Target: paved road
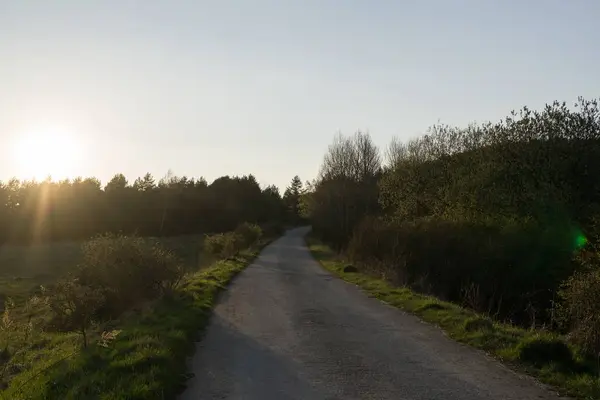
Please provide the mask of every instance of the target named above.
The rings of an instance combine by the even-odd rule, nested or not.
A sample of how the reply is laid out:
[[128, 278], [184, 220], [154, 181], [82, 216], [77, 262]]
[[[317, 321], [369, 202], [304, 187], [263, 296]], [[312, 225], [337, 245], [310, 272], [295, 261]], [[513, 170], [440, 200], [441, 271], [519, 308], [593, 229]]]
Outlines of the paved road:
[[257, 260], [235, 279], [232, 285], [221, 296], [204, 339], [198, 345], [190, 366], [195, 375], [180, 399], [255, 399], [260, 400], [313, 399], [478, 400], [558, 399], [531, 379], [519, 376], [477, 351], [449, 340], [439, 329], [421, 322], [416, 318], [368, 297], [356, 287], [335, 278], [323, 270], [311, 256], [303, 241], [304, 228], [291, 231], [265, 249]]

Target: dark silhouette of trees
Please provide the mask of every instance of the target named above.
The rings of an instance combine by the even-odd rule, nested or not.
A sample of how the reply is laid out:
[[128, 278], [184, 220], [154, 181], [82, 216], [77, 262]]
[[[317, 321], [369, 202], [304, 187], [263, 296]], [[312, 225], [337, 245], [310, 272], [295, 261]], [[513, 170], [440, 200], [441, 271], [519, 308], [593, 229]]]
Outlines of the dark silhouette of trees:
[[294, 225], [299, 224], [302, 220], [300, 213], [300, 199], [303, 190], [302, 183], [301, 179], [296, 175], [292, 180], [290, 186], [287, 187], [283, 197], [283, 201], [286, 207], [287, 217], [288, 221]]
[[158, 182], [148, 173], [130, 183], [123, 174], [116, 174], [103, 188], [96, 178], [78, 178], [56, 182], [48, 179], [42, 182], [12, 180], [0, 184], [0, 241], [22, 242], [88, 238], [96, 234], [108, 232], [135, 233], [146, 236], [163, 236], [193, 233], [209, 233], [230, 231], [243, 222], [262, 224], [283, 224], [285, 217], [285, 205], [276, 187], [261, 189], [254, 176], [232, 177], [224, 176], [209, 184], [202, 178], [179, 177], [170, 173]]
[[348, 138], [338, 133], [324, 158], [319, 175], [311, 196], [311, 203], [312, 223], [315, 231], [320, 233], [324, 239], [331, 243], [335, 248], [340, 249], [348, 242], [354, 228], [366, 214], [375, 214], [379, 212], [377, 182], [382, 172], [379, 151], [368, 133], [357, 132], [354, 136]]

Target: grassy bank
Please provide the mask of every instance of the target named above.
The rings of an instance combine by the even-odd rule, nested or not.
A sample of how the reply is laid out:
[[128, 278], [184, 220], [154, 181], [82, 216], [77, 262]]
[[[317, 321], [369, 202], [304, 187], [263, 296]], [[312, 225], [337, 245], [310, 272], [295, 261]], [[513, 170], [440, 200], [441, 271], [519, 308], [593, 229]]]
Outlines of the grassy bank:
[[428, 296], [416, 293], [406, 288], [394, 286], [387, 281], [361, 272], [344, 272], [351, 270], [331, 249], [313, 238], [308, 237], [307, 241], [313, 255], [325, 268], [341, 278], [362, 288], [368, 295], [416, 315], [423, 320], [441, 327], [453, 339], [485, 351], [513, 368], [536, 377], [541, 381], [554, 386], [563, 394], [583, 399], [600, 399], [600, 383], [596, 361], [582, 356], [579, 349], [567, 343], [563, 337], [537, 330], [527, 330], [493, 321], [487, 317], [456, 305]]
[[207, 324], [211, 309], [219, 291], [257, 255], [259, 250], [269, 241], [263, 240], [251, 250], [244, 251], [228, 260], [218, 261], [208, 267], [187, 275], [184, 280], [171, 294], [132, 310], [118, 320], [104, 325], [102, 329], [113, 334], [103, 337], [97, 335], [93, 337], [88, 348], [82, 351], [80, 337], [75, 333], [39, 333], [23, 354], [21, 366], [13, 364], [12, 368], [22, 369], [13, 372], [14, 376], [9, 386], [1, 395], [3, 399], [161, 399], [174, 398], [189, 377], [186, 373], [186, 359], [193, 351], [193, 344]]

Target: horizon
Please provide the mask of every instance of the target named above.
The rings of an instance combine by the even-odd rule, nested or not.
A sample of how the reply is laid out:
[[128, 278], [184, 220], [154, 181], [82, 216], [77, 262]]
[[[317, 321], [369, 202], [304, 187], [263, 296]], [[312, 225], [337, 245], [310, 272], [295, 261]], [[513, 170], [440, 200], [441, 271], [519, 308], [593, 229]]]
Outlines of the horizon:
[[474, 122], [497, 121], [524, 106], [537, 110], [555, 100], [572, 104], [578, 97], [595, 98], [600, 92], [600, 83], [594, 68], [600, 60], [591, 50], [600, 31], [594, 21], [600, 5], [590, 0], [575, 2], [545, 1], [486, 3], [471, 1], [401, 4], [383, 1], [375, 7], [367, 1], [283, 3], [267, 0], [255, 2], [115, 2], [82, 3], [64, 0], [51, 5], [32, 1], [0, 2], [0, 57], [8, 62], [0, 63], [0, 181], [12, 179], [95, 177], [105, 184], [115, 173], [123, 173], [130, 182], [150, 171], [157, 181], [171, 169], [175, 175], [213, 180], [222, 176], [254, 175], [262, 187], [275, 184], [282, 192], [296, 174], [303, 183], [316, 177], [323, 156], [337, 131], [347, 135], [367, 130], [382, 151], [395, 135], [403, 141], [422, 135], [437, 122], [459, 127]]

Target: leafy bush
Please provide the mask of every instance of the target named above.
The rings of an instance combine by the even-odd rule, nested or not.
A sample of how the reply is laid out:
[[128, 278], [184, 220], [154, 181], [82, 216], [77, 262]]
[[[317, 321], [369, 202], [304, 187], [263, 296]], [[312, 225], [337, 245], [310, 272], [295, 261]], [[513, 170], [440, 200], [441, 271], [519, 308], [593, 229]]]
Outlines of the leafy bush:
[[251, 247], [251, 246], [255, 245], [262, 236], [263, 232], [260, 226], [246, 222], [239, 225], [234, 232], [238, 237], [237, 239], [240, 241], [239, 245], [243, 248]]
[[534, 224], [523, 222], [517, 227], [496, 222], [478, 221], [456, 221], [448, 219], [428, 217], [408, 222], [392, 222], [374, 218], [366, 218], [355, 230], [347, 249], [348, 255], [356, 263], [379, 268], [391, 281], [400, 285], [406, 285], [419, 292], [431, 294], [446, 300], [462, 303], [478, 312], [494, 314], [529, 326], [536, 320], [544, 320], [552, 301], [552, 296], [562, 281], [571, 274], [575, 266], [572, 262], [572, 238], [570, 230], [558, 225], [548, 230]]
[[348, 264], [343, 267], [343, 272], [346, 273], [354, 273], [358, 272], [358, 270], [354, 265]]
[[106, 317], [114, 317], [134, 305], [144, 301], [156, 298], [175, 287], [183, 277], [184, 271], [180, 262], [174, 254], [157, 243], [139, 237], [109, 234], [96, 237], [83, 245], [83, 261], [76, 275], [79, 280], [79, 284], [99, 291], [105, 299], [100, 310]]
[[587, 257], [583, 256], [586, 260], [585, 263], [594, 263], [596, 267], [577, 272], [566, 280], [561, 289], [559, 295], [561, 302], [559, 309], [559, 316], [563, 326], [570, 332], [569, 336], [575, 342], [581, 345], [582, 349], [593, 354], [600, 352], [600, 314], [598, 311], [598, 304], [600, 304], [600, 272], [598, 258], [597, 252]]
[[206, 235], [204, 243], [204, 248], [208, 253], [220, 258], [226, 259], [235, 256], [237, 253], [244, 248], [243, 241], [240, 236], [233, 232], [228, 232], [226, 233], [222, 233], [211, 235]]
[[49, 305], [55, 316], [54, 322], [59, 329], [76, 330], [81, 334], [83, 347], [87, 347], [88, 343], [87, 331], [96, 313], [103, 303], [104, 298], [101, 290], [82, 285], [75, 279], [69, 279], [57, 283], [53, 288], [49, 298]]
[[556, 363], [559, 365], [567, 366], [573, 364], [573, 354], [571, 350], [563, 340], [553, 336], [548, 336], [536, 335], [522, 341], [518, 346], [518, 357], [520, 361], [538, 366], [543, 366], [552, 363]]

